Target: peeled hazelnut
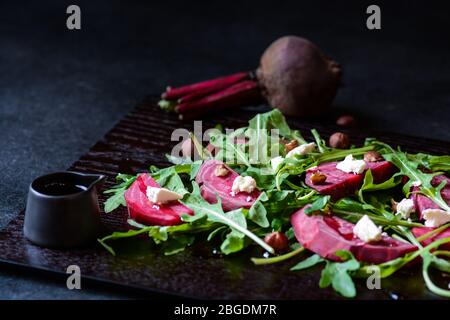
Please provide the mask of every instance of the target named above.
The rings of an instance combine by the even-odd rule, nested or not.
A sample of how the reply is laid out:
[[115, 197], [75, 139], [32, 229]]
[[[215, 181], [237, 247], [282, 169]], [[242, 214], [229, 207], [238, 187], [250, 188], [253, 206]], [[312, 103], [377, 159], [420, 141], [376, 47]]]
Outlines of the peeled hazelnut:
[[287, 248], [288, 246], [288, 240], [285, 234], [280, 232], [273, 232], [266, 235], [264, 241], [276, 251], [281, 251]]
[[369, 162], [376, 162], [384, 159], [382, 157], [378, 152], [374, 151], [369, 151], [364, 154], [364, 161]]
[[327, 177], [327, 176], [319, 171], [316, 171], [318, 172], [314, 172], [310, 177], [310, 180], [313, 185], [318, 185], [322, 184], [326, 181]]
[[298, 146], [298, 141], [296, 140], [291, 140], [290, 142], [285, 144], [285, 152], [287, 153], [289, 152]]
[[330, 147], [340, 149], [345, 149], [349, 148], [350, 144], [349, 138], [347, 134], [341, 132], [337, 132], [333, 134], [332, 134], [329, 139], [329, 143]]
[[340, 126], [347, 127], [351, 127], [355, 126], [356, 122], [355, 118], [353, 116], [349, 115], [345, 115], [341, 116], [336, 120], [336, 124]]
[[187, 158], [191, 158], [195, 156], [197, 153], [194, 147], [192, 140], [189, 138], [185, 140], [184, 140], [181, 146], [181, 149], [183, 157]]
[[225, 176], [229, 173], [228, 169], [223, 165], [222, 164], [217, 166], [216, 167], [214, 172], [215, 176], [216, 176], [220, 177]]

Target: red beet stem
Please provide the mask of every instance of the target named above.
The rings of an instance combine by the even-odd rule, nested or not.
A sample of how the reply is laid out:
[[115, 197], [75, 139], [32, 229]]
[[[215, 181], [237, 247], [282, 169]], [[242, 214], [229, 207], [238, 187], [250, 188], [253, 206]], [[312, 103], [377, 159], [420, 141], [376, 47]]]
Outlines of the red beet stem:
[[189, 117], [189, 114], [197, 116], [197, 115], [211, 109], [216, 109], [226, 107], [238, 107], [259, 101], [261, 97], [256, 82], [251, 80], [246, 80], [235, 84], [220, 91], [211, 94], [198, 100], [182, 103], [177, 106], [176, 109], [179, 113]]
[[182, 99], [182, 101], [191, 101], [196, 98], [203, 96], [212, 92], [220, 90], [230, 86], [231, 85], [246, 79], [250, 78], [249, 72], [240, 72], [231, 75], [201, 82], [197, 83], [176, 88], [168, 88], [165, 93], [162, 94], [162, 98], [168, 100], [173, 100]]

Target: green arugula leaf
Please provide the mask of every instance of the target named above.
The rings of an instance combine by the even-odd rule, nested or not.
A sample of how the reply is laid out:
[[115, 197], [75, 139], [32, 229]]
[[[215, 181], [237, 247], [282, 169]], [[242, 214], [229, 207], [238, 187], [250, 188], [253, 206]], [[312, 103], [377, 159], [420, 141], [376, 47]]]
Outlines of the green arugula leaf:
[[437, 156], [421, 153], [419, 153], [415, 155], [408, 155], [408, 158], [413, 159], [413, 161], [417, 161], [418, 162], [425, 168], [434, 172], [442, 171], [449, 172], [450, 172], [450, 155], [447, 155]]
[[323, 153], [328, 152], [332, 149], [326, 146], [326, 142], [322, 139], [316, 129], [312, 129], [311, 132], [314, 138], [318, 149], [320, 153]]
[[185, 248], [193, 244], [195, 237], [193, 236], [186, 235], [182, 235], [165, 242], [164, 243], [162, 247], [165, 256], [166, 255], [173, 255], [185, 250]]
[[409, 159], [406, 153], [400, 151], [396, 151], [388, 145], [380, 142], [376, 142], [386, 150], [383, 154], [385, 159], [393, 163], [401, 171], [396, 175], [406, 175], [410, 180], [404, 185], [403, 190], [406, 195], [409, 194], [413, 185], [419, 182], [419, 192], [426, 196], [439, 206], [441, 208], [446, 211], [450, 211], [450, 207], [443, 199], [440, 192], [447, 182], [443, 181], [438, 187], [433, 187], [431, 184], [433, 177], [440, 173], [425, 173], [419, 169], [420, 162]]
[[104, 210], [106, 214], [114, 210], [120, 206], [126, 206], [124, 195], [125, 192], [129, 187], [135, 180], [137, 176], [123, 174], [119, 174], [115, 177], [117, 181], [122, 181], [121, 183], [112, 188], [108, 190], [104, 191], [104, 194], [108, 194], [113, 193], [113, 195], [108, 198], [104, 204]]
[[313, 255], [302, 261], [301, 261], [290, 269], [292, 271], [297, 271], [307, 269], [312, 267], [318, 264], [327, 261], [317, 254], [315, 254]]
[[264, 129], [268, 130], [273, 129], [278, 129], [281, 136], [288, 138], [291, 138], [291, 130], [285, 119], [284, 115], [277, 109], [270, 110], [271, 111], [257, 115], [249, 121], [249, 128], [258, 129]]
[[403, 220], [399, 217], [383, 209], [378, 207], [378, 208], [368, 203], [362, 203], [356, 200], [349, 198], [343, 198], [338, 201], [332, 205], [332, 212], [337, 215], [344, 219], [355, 223], [365, 215], [368, 215], [370, 219], [378, 225], [389, 226], [403, 226], [411, 228], [414, 227], [423, 227], [423, 224]]
[[179, 194], [182, 195], [186, 194], [188, 192], [185, 188], [182, 180], [178, 173], [191, 173], [192, 164], [180, 164], [182, 165], [177, 165], [162, 169], [159, 170], [151, 174], [153, 179], [163, 188], [166, 188]]
[[394, 176], [387, 180], [379, 184], [374, 184], [373, 181], [373, 176], [371, 171], [370, 169], [366, 171], [364, 179], [363, 184], [359, 190], [358, 193], [358, 197], [362, 203], [364, 200], [363, 193], [366, 192], [385, 190], [390, 189], [395, 187], [401, 183], [401, 177], [397, 176]]
[[220, 248], [223, 253], [227, 255], [242, 250], [244, 247], [244, 234], [235, 230], [231, 230], [231, 232], [227, 234], [227, 235]]
[[[216, 222], [227, 225], [232, 229], [245, 235], [269, 252], [274, 253], [273, 248], [266, 244], [263, 240], [247, 229], [246, 222], [243, 209], [240, 209], [224, 213], [221, 204], [220, 198], [217, 198], [217, 204], [211, 204], [209, 203], [201, 197], [200, 190], [198, 184], [192, 181], [193, 190], [191, 194], [186, 194], [186, 195], [181, 202], [195, 212], [195, 215], [207, 216], [209, 221]], [[229, 237], [235, 238], [236, 233]], [[236, 239], [232, 239], [229, 241], [233, 241]]]
[[228, 227], [224, 226], [221, 226], [215, 229], [211, 232], [209, 234], [207, 238], [207, 241], [210, 241], [217, 235], [222, 231], [223, 231]]
[[254, 222], [258, 225], [264, 228], [266, 228], [270, 226], [269, 222], [267, 218], [267, 212], [262, 202], [269, 200], [265, 192], [262, 192], [258, 198], [253, 204], [249, 210], [249, 214], [248, 216], [250, 220]]
[[319, 211], [323, 211], [324, 209], [327, 205], [330, 199], [330, 196], [328, 195], [324, 196], [320, 196], [308, 207], [304, 210], [304, 213], [308, 215], [314, 212]]
[[356, 296], [356, 289], [352, 279], [348, 272], [354, 271], [359, 269], [360, 264], [353, 256], [350, 252], [341, 250], [336, 252], [336, 255], [342, 258], [346, 258], [349, 260], [342, 262], [335, 262], [327, 261], [325, 267], [322, 271], [321, 278], [319, 284], [320, 288], [325, 288], [332, 285], [333, 289], [345, 297], [352, 297]]

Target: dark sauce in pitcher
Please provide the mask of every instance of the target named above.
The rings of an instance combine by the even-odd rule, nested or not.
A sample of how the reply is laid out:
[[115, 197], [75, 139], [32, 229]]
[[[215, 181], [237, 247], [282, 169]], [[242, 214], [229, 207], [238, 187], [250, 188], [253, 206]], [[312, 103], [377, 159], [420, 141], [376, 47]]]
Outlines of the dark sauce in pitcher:
[[53, 182], [51, 183], [44, 184], [40, 186], [39, 186], [38, 190], [40, 193], [52, 196], [60, 196], [73, 194], [81, 192], [86, 190], [87, 188], [84, 186], [73, 184], [62, 182]]

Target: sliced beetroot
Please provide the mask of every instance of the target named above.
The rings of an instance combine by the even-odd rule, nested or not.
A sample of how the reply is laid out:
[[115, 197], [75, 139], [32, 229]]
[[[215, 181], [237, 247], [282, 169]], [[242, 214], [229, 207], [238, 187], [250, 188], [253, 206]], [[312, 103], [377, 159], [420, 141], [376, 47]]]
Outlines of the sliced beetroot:
[[[252, 193], [240, 192], [232, 196], [232, 187], [234, 179], [239, 176], [236, 172], [222, 162], [217, 160], [207, 160], [202, 165], [197, 175], [196, 181], [200, 186], [201, 194], [204, 199], [210, 203], [217, 203], [217, 195], [221, 199], [223, 210], [226, 211], [234, 210], [240, 208], [250, 208], [255, 201], [259, 197], [260, 193], [256, 188]], [[216, 167], [223, 165], [229, 172], [226, 176], [216, 176], [215, 173]]]
[[314, 252], [327, 259], [338, 261], [340, 258], [335, 255], [336, 251], [341, 250], [347, 250], [351, 252], [357, 260], [369, 263], [380, 263], [395, 259], [409, 252], [416, 250], [415, 246], [399, 241], [388, 236], [383, 235], [381, 240], [373, 243], [366, 243], [358, 238], [353, 233], [354, 224], [335, 216], [329, 215], [325, 216], [321, 215], [314, 215], [308, 216], [303, 212], [307, 206], [294, 213], [291, 217], [291, 223], [293, 227], [296, 238], [302, 246]]
[[[342, 171], [336, 168], [337, 162], [327, 162], [320, 165], [307, 171], [306, 176], [305, 183], [310, 187], [322, 194], [330, 195], [334, 201], [354, 193], [360, 188], [363, 182], [365, 173], [358, 174], [348, 173]], [[389, 179], [397, 170], [395, 166], [391, 163], [386, 161], [380, 161], [378, 162], [366, 162], [367, 166], [367, 169], [371, 169], [374, 181], [374, 183], [380, 183]], [[311, 175], [319, 171], [326, 176], [326, 180], [323, 184], [315, 185], [311, 182]]]
[[131, 218], [140, 223], [147, 225], [175, 225], [183, 223], [179, 217], [183, 214], [193, 214], [192, 210], [177, 201], [175, 201], [165, 204], [155, 204], [149, 201], [146, 192], [148, 186], [155, 187], [161, 187], [149, 174], [144, 173], [140, 175], [124, 194], [130, 217]]
[[[421, 194], [417, 193], [420, 189], [417, 187], [413, 187], [413, 193], [413, 199], [416, 210], [419, 215], [420, 219], [422, 219], [422, 212], [427, 209], [439, 209], [439, 206], [427, 197]], [[441, 195], [444, 201], [448, 204], [450, 204], [450, 178], [443, 175], [440, 175], [433, 177], [431, 182], [432, 186], [436, 187], [443, 181], [447, 181], [447, 183], [441, 191]]]
[[[437, 240], [450, 237], [450, 229], [446, 229], [438, 234], [430, 237], [422, 241], [421, 240], [421, 244], [425, 246]], [[412, 229], [413, 235], [417, 238], [422, 236], [434, 230], [436, 228], [422, 227], [417, 227]], [[441, 244], [440, 249], [445, 250], [450, 250], [450, 243], [446, 243], [442, 245]]]

